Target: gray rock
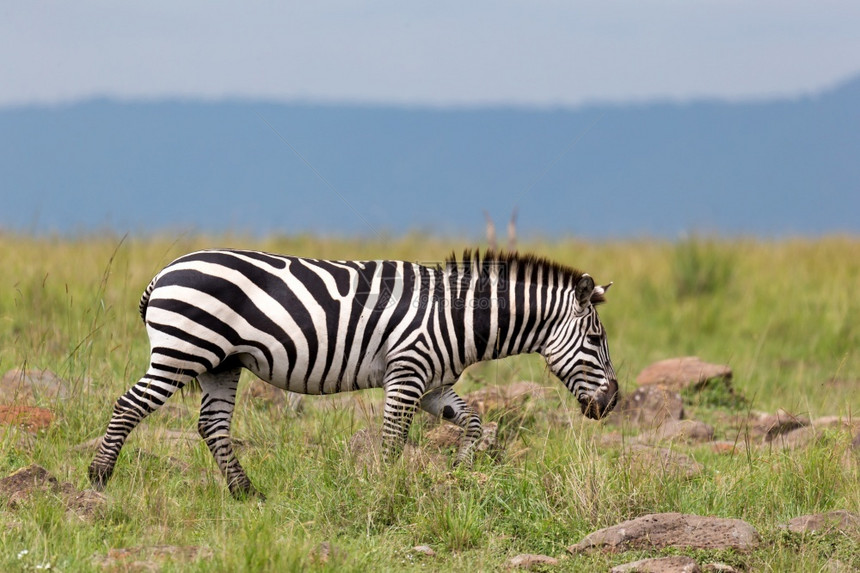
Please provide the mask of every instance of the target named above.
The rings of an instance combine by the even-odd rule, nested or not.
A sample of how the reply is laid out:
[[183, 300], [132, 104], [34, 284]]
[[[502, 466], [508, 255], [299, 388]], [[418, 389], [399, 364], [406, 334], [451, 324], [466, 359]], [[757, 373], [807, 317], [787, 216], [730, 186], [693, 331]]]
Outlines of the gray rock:
[[703, 470], [702, 465], [687, 455], [667, 448], [652, 447], [639, 444], [633, 444], [621, 451], [620, 462], [627, 464], [632, 470], [651, 475], [660, 475], [690, 479], [700, 474]]
[[702, 573], [697, 562], [691, 558], [684, 556], [669, 556], [671, 557], [653, 558], [645, 559], [617, 566], [611, 569], [610, 573]]
[[747, 550], [756, 547], [760, 540], [758, 532], [751, 526], [742, 520], [700, 516], [680, 513], [664, 513], [647, 515], [596, 531], [586, 536], [582, 541], [568, 548], [569, 552], [576, 553], [592, 549], [601, 549], [611, 551], [621, 551], [629, 549], [660, 549], [669, 547], [703, 549], [728, 549]]
[[432, 557], [436, 555], [436, 552], [430, 547], [426, 545], [419, 545], [412, 548], [412, 552]]
[[810, 423], [809, 419], [803, 416], [793, 414], [783, 409], [779, 409], [775, 414], [759, 413], [751, 421], [750, 432], [755, 437], [760, 437], [767, 442], [771, 441], [778, 436], [809, 425]]
[[793, 519], [788, 522], [785, 527], [791, 532], [800, 534], [813, 532], [826, 533], [841, 532], [851, 534], [855, 536], [860, 536], [860, 514], [855, 513], [844, 510], [835, 510], [829, 512], [800, 516]]
[[549, 393], [548, 389], [534, 382], [528, 381], [522, 381], [503, 386], [492, 386], [475, 391], [463, 396], [464, 400], [480, 415], [484, 415], [491, 411], [498, 410], [504, 411], [519, 409], [528, 405], [533, 401], [543, 398]]
[[93, 490], [87, 490], [79, 491], [70, 483], [60, 481], [43, 467], [34, 464], [17, 470], [5, 478], [0, 479], [0, 501], [4, 501], [10, 509], [16, 509], [36, 493], [50, 493], [58, 496], [65, 504], [68, 511], [83, 519], [90, 519], [100, 516], [107, 504], [105, 496]]
[[187, 563], [211, 558], [214, 554], [210, 548], [199, 546], [181, 546], [159, 545], [124, 548], [115, 548], [108, 550], [107, 555], [95, 555], [92, 560], [93, 564], [109, 571], [161, 571], [166, 562], [176, 563]]
[[708, 573], [740, 573], [737, 569], [727, 564], [716, 562], [704, 565], [703, 572]]
[[297, 414], [303, 413], [304, 405], [303, 395], [292, 392], [288, 392], [264, 381], [260, 379], [253, 379], [242, 394], [243, 401], [258, 402], [262, 404], [269, 404], [278, 408]]
[[732, 370], [728, 366], [707, 363], [694, 356], [667, 359], [655, 363], [642, 370], [635, 380], [641, 386], [658, 384], [677, 391], [688, 387], [699, 388], [703, 387], [710, 382], [717, 381], [728, 384], [732, 376]]
[[683, 403], [679, 392], [658, 385], [656, 386], [643, 386], [637, 389], [628, 396], [623, 398], [620, 405], [609, 417], [610, 422], [618, 424], [628, 424], [643, 427], [656, 428], [670, 420], [681, 420], [684, 414]]
[[8, 404], [25, 405], [34, 405], [42, 401], [54, 401], [58, 399], [67, 399], [71, 394], [71, 388], [69, 383], [50, 370], [46, 369], [14, 369], [5, 373], [0, 382], [0, 402]]
[[645, 443], [652, 443], [666, 441], [677, 441], [691, 443], [712, 441], [714, 436], [714, 428], [706, 423], [696, 420], [667, 420], [658, 427], [643, 433], [639, 435], [638, 440]]
[[820, 436], [817, 430], [811, 426], [798, 428], [786, 433], [776, 435], [771, 441], [765, 444], [766, 448], [768, 446], [784, 450], [796, 450], [807, 446], [815, 442]]

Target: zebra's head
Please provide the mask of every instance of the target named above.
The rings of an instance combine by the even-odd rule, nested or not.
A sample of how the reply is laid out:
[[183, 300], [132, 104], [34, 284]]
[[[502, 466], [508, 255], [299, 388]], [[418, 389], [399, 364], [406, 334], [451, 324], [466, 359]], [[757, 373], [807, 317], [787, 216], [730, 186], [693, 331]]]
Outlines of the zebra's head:
[[568, 292], [561, 306], [559, 319], [555, 321], [549, 333], [542, 353], [552, 371], [576, 397], [585, 416], [594, 419], [602, 418], [614, 408], [618, 398], [618, 383], [610, 358], [606, 333], [598, 317], [596, 305], [604, 301], [604, 294], [611, 285], [597, 286], [590, 275], [584, 274], [578, 280], [572, 292]]

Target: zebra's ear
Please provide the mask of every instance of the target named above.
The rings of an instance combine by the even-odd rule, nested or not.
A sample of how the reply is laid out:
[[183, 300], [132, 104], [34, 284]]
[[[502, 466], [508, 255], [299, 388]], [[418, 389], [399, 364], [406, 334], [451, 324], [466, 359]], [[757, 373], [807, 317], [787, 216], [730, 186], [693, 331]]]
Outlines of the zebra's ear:
[[592, 277], [587, 274], [583, 274], [577, 283], [575, 290], [575, 297], [580, 309], [590, 303], [592, 295], [595, 289], [595, 283]]
[[610, 282], [610, 283], [601, 286], [599, 285], [595, 287], [590, 298], [590, 300], [593, 305], [597, 305], [606, 302], [605, 294], [612, 285], [614, 283]]

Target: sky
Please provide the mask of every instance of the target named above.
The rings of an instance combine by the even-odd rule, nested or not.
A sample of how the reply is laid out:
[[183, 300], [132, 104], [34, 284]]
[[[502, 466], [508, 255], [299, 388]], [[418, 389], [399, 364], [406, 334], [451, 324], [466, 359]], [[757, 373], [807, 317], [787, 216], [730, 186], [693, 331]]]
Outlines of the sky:
[[687, 0], [613, 1], [548, 0], [448, 2], [204, 2], [195, 0], [116, 3], [86, 0], [75, 2], [3, 2], [0, 6], [0, 106], [63, 104], [96, 97], [127, 99], [253, 99], [416, 106], [576, 106], [597, 102], [684, 101], [698, 99], [748, 100], [815, 94], [860, 72], [860, 2], [853, 0], [794, 1]]

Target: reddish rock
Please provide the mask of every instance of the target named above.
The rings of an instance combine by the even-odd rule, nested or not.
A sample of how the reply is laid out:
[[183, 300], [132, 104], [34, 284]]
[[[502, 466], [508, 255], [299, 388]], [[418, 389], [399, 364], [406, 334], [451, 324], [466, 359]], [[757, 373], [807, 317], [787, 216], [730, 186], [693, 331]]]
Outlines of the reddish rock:
[[17, 426], [31, 432], [37, 432], [48, 428], [54, 420], [54, 415], [51, 410], [44, 408], [28, 406], [12, 406], [0, 405], [0, 424], [4, 425]]
[[601, 549], [611, 551], [624, 551], [630, 549], [660, 549], [669, 547], [703, 549], [726, 549], [747, 550], [756, 547], [761, 539], [754, 528], [742, 520], [700, 516], [680, 513], [663, 513], [647, 515], [596, 531], [588, 535], [579, 543], [568, 548], [569, 552], [576, 553], [592, 549]]
[[683, 418], [684, 410], [680, 393], [659, 385], [657, 386], [642, 386], [622, 399], [621, 403], [609, 417], [610, 422], [618, 424], [630, 424], [643, 427], [656, 428], [669, 420], [678, 420]]
[[702, 573], [697, 562], [691, 558], [684, 556], [671, 556], [669, 557], [643, 559], [638, 561], [617, 566], [611, 569], [609, 573]]
[[659, 361], [643, 369], [637, 377], [636, 382], [641, 386], [658, 384], [677, 391], [688, 387], [701, 388], [711, 381], [719, 381], [728, 384], [732, 376], [732, 369], [725, 365], [712, 364], [704, 362], [697, 357], [681, 357]]
[[555, 566], [559, 563], [558, 559], [549, 556], [537, 554], [520, 554], [508, 560], [507, 565], [508, 568], [514, 568], [530, 570], [547, 567], [548, 566]]
[[735, 442], [729, 441], [717, 441], [712, 443], [711, 447], [716, 453], [730, 455], [735, 455], [740, 453], [746, 451], [747, 447], [746, 442], [739, 440]]

